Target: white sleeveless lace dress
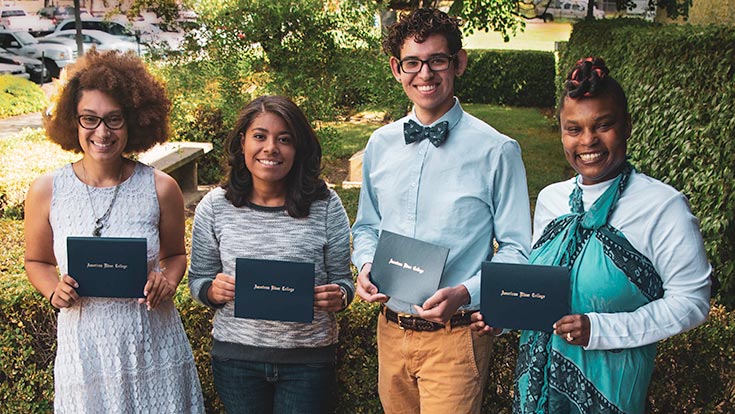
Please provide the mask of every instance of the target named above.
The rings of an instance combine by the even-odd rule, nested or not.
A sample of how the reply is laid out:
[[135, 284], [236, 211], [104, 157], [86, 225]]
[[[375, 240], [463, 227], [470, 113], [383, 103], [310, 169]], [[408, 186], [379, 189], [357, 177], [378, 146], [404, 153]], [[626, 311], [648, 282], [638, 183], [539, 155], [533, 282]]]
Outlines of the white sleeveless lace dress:
[[[173, 301], [169, 300], [150, 311], [135, 299], [97, 298], [81, 298], [73, 307], [62, 309], [58, 315], [57, 348], [54, 371], [56, 413], [204, 413], [203, 399], [191, 348]], [[112, 199], [115, 187], [103, 188], [88, 187], [95, 205], [91, 207], [85, 184], [79, 180], [69, 164], [55, 171], [50, 216], [54, 239], [54, 251], [61, 275], [67, 272], [66, 236], [91, 236], [94, 228], [93, 210], [100, 214], [106, 210]], [[147, 237], [149, 271], [158, 266], [159, 242], [159, 206], [155, 189], [153, 169], [137, 162], [133, 175], [122, 183], [107, 223], [102, 230], [102, 237]]]

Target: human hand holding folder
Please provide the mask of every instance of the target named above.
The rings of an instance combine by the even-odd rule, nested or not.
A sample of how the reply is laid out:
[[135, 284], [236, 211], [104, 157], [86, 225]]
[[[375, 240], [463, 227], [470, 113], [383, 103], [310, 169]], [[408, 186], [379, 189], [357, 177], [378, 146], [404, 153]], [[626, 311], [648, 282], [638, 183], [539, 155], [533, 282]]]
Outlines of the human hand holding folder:
[[59, 309], [63, 308], [70, 307], [80, 298], [76, 291], [79, 286], [77, 282], [72, 277], [67, 274], [62, 276], [51, 295], [49, 300], [52, 306]]
[[156, 270], [149, 272], [147, 281], [143, 293], [145, 298], [139, 298], [139, 303], [146, 303], [147, 308], [149, 311], [156, 308], [162, 301], [172, 298], [176, 290], [176, 286], [164, 276], [165, 267], [164, 269]]
[[586, 346], [589, 344], [590, 334], [590, 321], [588, 316], [584, 314], [575, 314], [571, 315], [567, 315], [563, 317], [553, 325], [553, 333], [562, 337], [570, 344], [575, 345]]
[[481, 312], [476, 312], [471, 315], [471, 320], [472, 322], [470, 326], [471, 330], [477, 332], [479, 336], [484, 336], [485, 334], [489, 334], [493, 336], [498, 336], [504, 331], [500, 328], [495, 328], [489, 325], [484, 322], [484, 318]]
[[384, 303], [388, 301], [389, 297], [384, 294], [378, 292], [378, 288], [370, 281], [370, 271], [372, 267], [372, 263], [365, 263], [359, 273], [357, 279], [357, 287], [356, 292], [358, 296], [368, 303], [377, 302]]
[[235, 297], [235, 279], [233, 276], [221, 273], [218, 273], [207, 291], [207, 296], [210, 302], [214, 304], [220, 305], [230, 301], [233, 301]]
[[414, 308], [421, 318], [434, 322], [444, 324], [448, 322], [461, 306], [470, 302], [470, 295], [467, 289], [464, 285], [460, 285], [453, 287], [447, 287], [440, 289], [423, 303], [422, 306], [414, 305]]

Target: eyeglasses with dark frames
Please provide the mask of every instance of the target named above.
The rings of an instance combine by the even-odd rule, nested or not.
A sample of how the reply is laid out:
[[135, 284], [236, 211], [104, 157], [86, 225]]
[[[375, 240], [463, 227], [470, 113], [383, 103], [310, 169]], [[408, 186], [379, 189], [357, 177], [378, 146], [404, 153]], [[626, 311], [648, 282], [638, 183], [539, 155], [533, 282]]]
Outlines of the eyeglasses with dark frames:
[[402, 71], [409, 74], [419, 73], [426, 63], [432, 72], [438, 72], [448, 70], [455, 55], [448, 55], [440, 54], [431, 57], [426, 60], [419, 59], [415, 57], [409, 57], [399, 61], [399, 65]]
[[126, 122], [124, 117], [120, 114], [115, 114], [104, 117], [100, 117], [92, 115], [81, 115], [77, 116], [79, 125], [84, 129], [91, 130], [98, 128], [101, 123], [104, 123], [107, 128], [111, 130], [118, 130], [124, 127]]

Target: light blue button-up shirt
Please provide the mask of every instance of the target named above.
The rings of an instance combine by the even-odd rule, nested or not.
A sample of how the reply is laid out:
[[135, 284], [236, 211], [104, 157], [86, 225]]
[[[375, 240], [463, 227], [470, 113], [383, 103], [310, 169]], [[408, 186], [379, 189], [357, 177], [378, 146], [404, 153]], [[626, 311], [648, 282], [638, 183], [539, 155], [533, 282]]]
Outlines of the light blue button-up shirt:
[[[403, 136], [403, 124], [411, 119], [421, 124], [413, 112], [405, 118], [376, 130], [368, 142], [363, 160], [363, 178], [356, 221], [353, 226], [353, 262], [360, 270], [365, 263], [372, 262], [380, 233], [383, 229], [445, 247], [450, 249], [440, 288], [464, 284], [472, 300], [464, 309], [480, 309], [480, 270], [482, 261], [491, 259], [497, 262], [526, 263], [530, 249], [531, 231], [529, 202], [525, 172], [518, 143], [463, 110], [455, 97], [455, 106], [433, 124], [449, 121], [448, 139], [439, 147], [435, 147], [426, 139], [406, 145]], [[396, 312], [416, 313], [410, 304], [391, 298], [387, 305]], [[493, 257], [493, 238], [500, 246]]]

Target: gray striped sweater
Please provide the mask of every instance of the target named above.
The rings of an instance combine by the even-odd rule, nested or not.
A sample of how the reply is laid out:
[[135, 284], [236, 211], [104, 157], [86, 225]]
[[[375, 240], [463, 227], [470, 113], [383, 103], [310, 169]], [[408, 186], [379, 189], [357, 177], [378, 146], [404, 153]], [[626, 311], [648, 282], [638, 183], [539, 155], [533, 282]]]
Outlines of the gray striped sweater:
[[207, 194], [197, 206], [193, 226], [191, 260], [188, 275], [188, 283], [192, 297], [203, 304], [217, 309], [213, 320], [213, 342], [212, 355], [220, 358], [280, 363], [333, 362], [338, 333], [335, 314], [315, 310], [313, 323], [300, 323], [234, 318], [234, 301], [218, 308], [207, 300], [207, 290], [218, 272], [235, 276], [235, 258], [244, 258], [293, 261], [315, 263], [315, 285], [336, 283], [346, 287], [350, 301], [354, 296], [354, 288], [349, 263], [350, 236], [347, 215], [337, 194], [332, 190], [329, 199], [315, 201], [311, 207], [309, 216], [305, 218], [291, 218], [284, 209], [253, 206], [234, 207], [224, 196], [225, 191], [218, 187]]

